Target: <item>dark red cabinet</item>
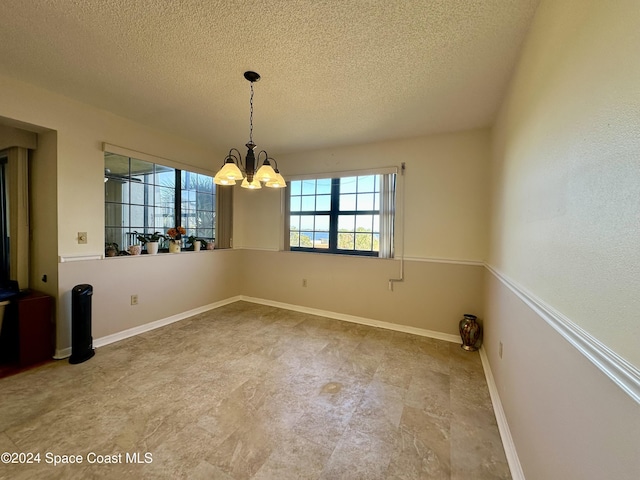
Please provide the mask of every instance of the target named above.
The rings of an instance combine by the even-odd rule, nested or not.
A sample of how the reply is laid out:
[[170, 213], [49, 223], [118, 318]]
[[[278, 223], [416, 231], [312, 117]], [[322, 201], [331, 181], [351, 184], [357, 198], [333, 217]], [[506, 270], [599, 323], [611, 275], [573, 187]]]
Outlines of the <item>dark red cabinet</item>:
[[39, 292], [33, 292], [21, 297], [17, 300], [18, 306], [18, 315], [19, 363], [21, 367], [52, 359], [54, 352], [53, 303], [52, 297]]

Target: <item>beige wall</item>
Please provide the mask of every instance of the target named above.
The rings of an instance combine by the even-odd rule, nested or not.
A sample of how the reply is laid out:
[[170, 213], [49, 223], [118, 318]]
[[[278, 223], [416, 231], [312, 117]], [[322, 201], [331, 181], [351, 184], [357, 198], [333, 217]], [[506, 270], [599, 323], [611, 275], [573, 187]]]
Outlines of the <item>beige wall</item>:
[[[62, 322], [57, 331], [58, 351], [70, 346], [70, 324], [63, 320], [71, 318], [71, 291], [76, 284], [85, 283], [93, 286], [92, 312], [93, 338], [100, 338], [230, 298], [240, 294], [240, 282], [239, 265], [241, 252], [230, 250], [216, 250], [196, 252], [183, 252], [179, 254], [160, 254], [155, 256], [119, 257], [100, 260], [67, 262], [59, 264], [60, 301]], [[131, 306], [130, 297], [138, 294], [139, 305]]]
[[[640, 304], [640, 220], [640, 90], [637, 85], [640, 72], [637, 49], [640, 39], [640, 10], [637, 0], [606, 2], [596, 0], [542, 0], [494, 130], [493, 146], [491, 226], [489, 264], [514, 284], [516, 290], [508, 288], [491, 273], [487, 273], [485, 305], [485, 347], [526, 479], [633, 479], [640, 473], [640, 410], [637, 403], [514, 294], [517, 289], [578, 325], [637, 367], [640, 363], [638, 308]], [[499, 341], [504, 343], [504, 357], [498, 358]]]
[[[243, 278], [242, 291], [244, 295], [305, 307], [354, 316], [458, 336], [458, 323], [464, 313], [482, 313], [482, 295], [483, 267], [476, 265], [462, 265], [416, 261], [407, 261], [405, 267], [405, 281], [394, 285], [392, 292], [389, 288], [389, 279], [398, 277], [398, 262], [393, 260], [335, 255], [326, 255], [297, 252], [270, 252], [246, 250], [242, 258], [242, 271], [246, 274]], [[251, 274], [249, 272], [269, 272], [268, 276]], [[302, 279], [307, 279], [307, 286], [303, 288]]]
[[[406, 211], [405, 256], [415, 258], [429, 258], [484, 261], [487, 252], [488, 212], [488, 166], [490, 159], [490, 134], [487, 129], [477, 130], [356, 146], [311, 151], [277, 158], [280, 170], [285, 176], [292, 175], [346, 171], [406, 164], [405, 189]], [[244, 248], [278, 249], [281, 236], [281, 192], [267, 191], [236, 191], [237, 213], [235, 219], [234, 246]], [[398, 180], [400, 191], [403, 187], [402, 180]]]
[[[521, 465], [527, 480], [573, 479], [588, 480], [614, 479], [619, 480], [637, 479], [640, 471], [640, 457], [637, 452], [640, 441], [640, 414], [638, 404], [626, 393], [592, 364], [583, 354], [565, 340], [491, 273], [486, 271], [485, 347]], [[497, 345], [500, 340], [504, 343], [503, 357], [499, 360]]]
[[[485, 129], [366, 145], [319, 150], [284, 156], [277, 159], [281, 171], [288, 175], [349, 171], [406, 164], [406, 177], [398, 180], [399, 209], [402, 210], [402, 188], [405, 200], [405, 254], [407, 258], [404, 282], [396, 284], [392, 292], [388, 286], [390, 278], [399, 278], [400, 261], [289, 252], [280, 252], [283, 228], [283, 191], [235, 191], [236, 213], [234, 220], [234, 247], [245, 249], [243, 293], [250, 296], [455, 335], [462, 313], [474, 313], [482, 317], [482, 266], [487, 247], [488, 199], [488, 166], [490, 159], [490, 133]], [[466, 260], [477, 264], [433, 263], [424, 259]], [[402, 252], [401, 225], [397, 220], [397, 251]], [[268, 272], [268, 276], [248, 274], [250, 272]], [[308, 279], [308, 287], [302, 288], [302, 278]]]
[[494, 193], [490, 264], [556, 309], [636, 366], [640, 368], [640, 323], [637, 319], [640, 308], [640, 247], [640, 142], [640, 87], [640, 64], [636, 47], [640, 42], [640, 11], [637, 0], [606, 2], [595, 0], [542, 1], [509, 94], [504, 103], [495, 131], [493, 175]]
[[[58, 223], [56, 203], [57, 193], [57, 132], [53, 131], [38, 133], [37, 149], [33, 151], [30, 164], [30, 231], [31, 237], [30, 288], [57, 297], [58, 291], [58, 264], [57, 235]], [[42, 281], [45, 274], [47, 279]]]
[[[0, 95], [3, 116], [57, 131], [56, 144], [49, 142], [49, 148], [57, 149], [57, 161], [49, 163], [37, 176], [44, 188], [38, 202], [47, 207], [37, 213], [38, 224], [54, 236], [57, 224], [57, 251], [52, 246], [32, 270], [41, 290], [51, 289], [54, 284], [42, 285], [41, 275], [55, 263], [58, 273], [58, 351], [69, 346], [70, 320], [70, 290], [77, 284], [88, 283], [94, 285], [94, 338], [98, 338], [240, 294], [453, 334], [461, 314], [467, 311], [482, 313], [479, 266], [407, 261], [405, 281], [389, 291], [388, 280], [399, 276], [399, 261], [269, 252], [280, 248], [283, 235], [282, 192], [269, 190], [251, 192], [235, 189], [234, 247], [245, 249], [234, 252], [203, 252], [197, 261], [188, 256], [124, 259], [57, 263], [57, 255], [66, 259], [80, 255], [102, 255], [104, 242], [103, 156], [102, 141], [202, 168], [216, 168], [208, 151], [110, 114], [1, 76]], [[486, 167], [489, 157], [489, 130], [475, 131], [313, 152], [279, 158], [281, 170], [289, 174], [337, 171], [406, 164], [406, 255], [416, 260], [428, 258], [481, 261], [485, 255], [487, 206]], [[195, 287], [188, 294], [170, 295], [175, 287], [170, 277], [177, 261], [183, 274], [187, 271]], [[265, 288], [244, 266], [261, 265], [257, 271], [272, 271], [273, 255], [283, 258], [281, 268]], [[287, 285], [300, 285], [302, 271], [310, 283], [306, 291], [287, 292]], [[88, 245], [77, 245], [77, 231], [88, 231]], [[136, 308], [129, 305], [131, 295], [138, 294], [141, 302]], [[381, 292], [375, 303], [369, 300], [372, 292]], [[57, 223], [52, 209], [54, 204], [57, 211]], [[39, 239], [36, 248], [45, 248]]]
[[[58, 251], [60, 255], [76, 255], [99, 254], [104, 253], [104, 183], [104, 159], [102, 149], [102, 141], [194, 166], [214, 174], [222, 155], [196, 145], [183, 139], [154, 130], [109, 113], [0, 75], [0, 115], [57, 131], [58, 152], [57, 165]], [[77, 243], [77, 231], [87, 231], [88, 243], [82, 246]]]
[[[211, 159], [224, 157], [179, 138], [156, 131], [122, 118], [0, 75], [0, 115], [24, 123], [57, 131], [57, 138], [41, 134], [44, 149], [36, 154], [37, 167], [33, 179], [39, 190], [35, 196], [34, 232], [33, 247], [38, 256], [31, 272], [36, 279], [35, 288], [57, 296], [57, 348], [59, 352], [70, 345], [71, 302], [70, 292], [74, 285], [88, 283], [94, 286], [94, 334], [96, 338], [200, 307], [240, 293], [234, 264], [238, 263], [237, 252], [204, 252], [173, 257], [167, 256], [58, 263], [58, 256], [65, 257], [104, 254], [104, 165], [102, 141], [166, 158], [213, 173], [218, 164]], [[186, 290], [174, 295], [176, 279], [191, 278]], [[76, 238], [79, 231], [88, 232], [88, 244], [79, 246]], [[140, 295], [140, 304], [135, 307], [129, 306], [132, 293]], [[40, 280], [42, 273], [47, 273], [50, 280], [44, 285]], [[47, 236], [53, 236], [54, 240], [47, 244]]]

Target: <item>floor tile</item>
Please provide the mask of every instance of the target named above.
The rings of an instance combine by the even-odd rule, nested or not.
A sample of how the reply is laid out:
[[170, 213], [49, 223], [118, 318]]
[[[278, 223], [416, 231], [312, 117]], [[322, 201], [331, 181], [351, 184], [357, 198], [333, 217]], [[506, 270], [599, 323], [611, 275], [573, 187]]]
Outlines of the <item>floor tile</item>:
[[510, 476], [479, 355], [443, 341], [245, 302], [237, 302], [98, 349], [92, 360], [74, 366], [65, 361], [53, 362], [0, 380], [0, 451], [32, 451], [87, 455], [91, 451], [104, 454], [151, 453], [152, 463], [90, 464], [52, 466], [44, 464], [0, 466], [0, 479], [156, 479], [201, 478], [225, 480], [254, 479], [506, 479]]

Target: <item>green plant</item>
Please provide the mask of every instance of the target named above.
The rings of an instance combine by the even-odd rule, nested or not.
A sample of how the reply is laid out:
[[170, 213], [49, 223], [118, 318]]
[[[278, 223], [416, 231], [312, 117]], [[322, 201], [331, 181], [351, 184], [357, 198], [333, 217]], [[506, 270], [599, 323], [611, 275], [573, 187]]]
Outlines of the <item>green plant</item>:
[[105, 255], [109, 257], [113, 257], [119, 254], [119, 246], [117, 243], [113, 242], [106, 242], [105, 245]]
[[153, 242], [158, 242], [160, 238], [166, 239], [165, 235], [164, 235], [159, 232], [155, 232], [151, 234], [140, 234], [136, 231], [133, 232], [137, 235], [136, 236], [137, 240], [141, 242], [144, 246], [146, 243]]
[[189, 245], [195, 249], [195, 242], [199, 240], [206, 249], [207, 240], [204, 239], [196, 236], [189, 236], [187, 240], [188, 245]]

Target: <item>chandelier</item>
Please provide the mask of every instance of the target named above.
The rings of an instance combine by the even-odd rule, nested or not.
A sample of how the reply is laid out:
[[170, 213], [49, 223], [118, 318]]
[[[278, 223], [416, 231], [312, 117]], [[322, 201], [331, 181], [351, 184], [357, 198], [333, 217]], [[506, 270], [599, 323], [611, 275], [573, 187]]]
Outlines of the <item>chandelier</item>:
[[[254, 151], [257, 145], [253, 141], [252, 135], [253, 129], [253, 109], [254, 83], [260, 80], [260, 75], [252, 71], [246, 71], [243, 76], [250, 82], [251, 89], [250, 100], [250, 118], [249, 141], [246, 145], [247, 149], [246, 157], [243, 163], [240, 151], [235, 148], [231, 148], [221, 168], [213, 178], [216, 185], [235, 185], [237, 181], [242, 180], [241, 187], [251, 189], [260, 189], [263, 183], [266, 187], [275, 188], [281, 188], [286, 187], [286, 182], [279, 172], [276, 161], [268, 155], [265, 150], [260, 151], [256, 158]], [[256, 171], [257, 164], [261, 166]]]

